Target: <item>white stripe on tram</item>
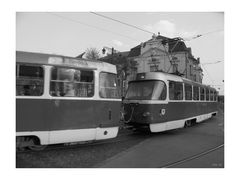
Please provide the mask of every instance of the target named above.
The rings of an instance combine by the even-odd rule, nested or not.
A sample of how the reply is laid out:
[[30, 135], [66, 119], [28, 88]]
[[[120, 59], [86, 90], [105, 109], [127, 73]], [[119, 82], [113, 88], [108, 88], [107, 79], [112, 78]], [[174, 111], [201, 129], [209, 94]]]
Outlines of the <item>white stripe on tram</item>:
[[95, 128], [85, 129], [65, 130], [45, 131], [40, 131], [22, 132], [18, 132], [17, 131], [16, 136], [37, 136], [39, 139], [41, 144], [43, 145], [52, 144], [65, 143], [78, 142], [85, 141], [98, 140], [105, 139], [114, 138], [117, 136], [119, 129], [118, 127], [108, 127], [106, 128]]
[[175, 129], [179, 128], [183, 128], [185, 124], [185, 123], [187, 120], [196, 119], [197, 124], [198, 123], [203, 121], [212, 117], [212, 114], [218, 113], [217, 111], [197, 116], [184, 119], [177, 120], [161, 123], [150, 124], [150, 128], [151, 132], [159, 132]]

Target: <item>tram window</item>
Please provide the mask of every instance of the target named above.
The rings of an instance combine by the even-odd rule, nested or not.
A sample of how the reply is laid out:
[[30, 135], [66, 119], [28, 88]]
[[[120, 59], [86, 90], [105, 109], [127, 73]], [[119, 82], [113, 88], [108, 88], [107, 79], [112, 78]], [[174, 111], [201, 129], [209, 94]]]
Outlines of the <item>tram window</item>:
[[214, 101], [217, 101], [217, 91], [214, 91]]
[[43, 72], [43, 68], [39, 66], [25, 65], [18, 64], [16, 68], [16, 95], [19, 96], [41, 96], [43, 93], [44, 77]]
[[206, 89], [206, 101], [209, 101], [209, 89]]
[[185, 86], [185, 100], [192, 100], [192, 85], [187, 84], [183, 85]]
[[118, 98], [116, 99], [120, 98], [119, 94], [119, 89], [117, 85], [117, 75], [115, 74], [105, 72], [101, 72], [100, 75], [99, 85], [100, 87], [99, 94], [101, 98]]
[[158, 100], [165, 100], [167, 95], [167, 91], [166, 84], [163, 82], [159, 81], [159, 88], [156, 88], [155, 91], [156, 93], [154, 94], [157, 94], [158, 98]]
[[199, 100], [199, 87], [198, 86], [194, 86], [193, 89], [193, 99], [195, 100]]
[[167, 90], [166, 85], [163, 81], [155, 80], [148, 80], [144, 81], [134, 81], [130, 82], [128, 88], [125, 99], [138, 100], [165, 100], [166, 98]]
[[152, 93], [152, 98], [150, 99], [155, 100], [165, 100], [166, 98], [166, 92], [167, 94], [166, 89], [167, 91], [166, 86], [166, 84], [162, 81], [155, 81], [154, 86]]
[[203, 101], [205, 100], [205, 89], [201, 87], [200, 88], [200, 100]]
[[172, 100], [183, 100], [183, 84], [180, 82], [169, 81], [169, 99]]
[[210, 91], [210, 101], [213, 101], [214, 99], [214, 93], [211, 89]]
[[92, 97], [94, 94], [94, 75], [93, 71], [83, 70], [69, 68], [53, 67], [51, 73], [50, 93], [52, 96], [56, 96], [77, 97]]

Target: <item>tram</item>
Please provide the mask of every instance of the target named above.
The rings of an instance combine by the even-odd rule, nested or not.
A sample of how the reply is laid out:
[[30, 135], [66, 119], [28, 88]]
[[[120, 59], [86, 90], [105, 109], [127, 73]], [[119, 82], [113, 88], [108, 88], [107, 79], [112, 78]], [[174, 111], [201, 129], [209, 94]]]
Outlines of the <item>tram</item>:
[[35, 150], [40, 149], [46, 145], [53, 144], [100, 140], [104, 139], [113, 138], [117, 136], [119, 128], [119, 114], [121, 105], [121, 101], [118, 90], [116, 76], [116, 66], [99, 61], [95, 61], [55, 55], [18, 51], [16, 53], [16, 146], [20, 148], [28, 147]]
[[198, 123], [207, 119], [217, 114], [217, 98], [218, 94], [217, 91], [209, 86], [194, 82], [176, 75], [159, 72], [150, 72], [146, 73], [138, 73], [135, 81], [130, 81], [125, 98], [123, 102], [124, 106], [123, 114], [124, 114], [125, 123], [131, 127], [138, 128], [146, 127], [150, 129], [151, 132], [160, 132], [190, 126], [195, 123]]

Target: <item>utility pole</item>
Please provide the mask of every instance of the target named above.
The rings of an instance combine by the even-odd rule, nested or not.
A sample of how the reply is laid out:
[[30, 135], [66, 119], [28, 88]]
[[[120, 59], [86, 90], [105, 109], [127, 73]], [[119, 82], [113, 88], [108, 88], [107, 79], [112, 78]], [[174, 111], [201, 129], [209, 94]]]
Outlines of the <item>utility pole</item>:
[[114, 51], [114, 48], [112, 46], [111, 53], [112, 57], [111, 59], [111, 63], [112, 65]]

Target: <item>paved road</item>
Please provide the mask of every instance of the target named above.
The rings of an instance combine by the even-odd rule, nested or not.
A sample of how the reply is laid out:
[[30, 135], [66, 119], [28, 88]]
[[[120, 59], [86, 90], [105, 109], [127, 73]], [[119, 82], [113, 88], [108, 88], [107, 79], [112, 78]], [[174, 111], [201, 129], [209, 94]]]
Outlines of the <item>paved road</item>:
[[[181, 129], [164, 133], [159, 133], [148, 139], [138, 144], [133, 147], [128, 149], [95, 166], [95, 167], [114, 168], [151, 168], [164, 167], [169, 165], [175, 162], [180, 161], [218, 146], [224, 144], [224, 121], [223, 114], [221, 111], [217, 116], [203, 122], [193, 127], [185, 129]], [[224, 146], [214, 151], [210, 152], [202, 156], [180, 164], [175, 165], [169, 167], [178, 168], [224, 168]]]

